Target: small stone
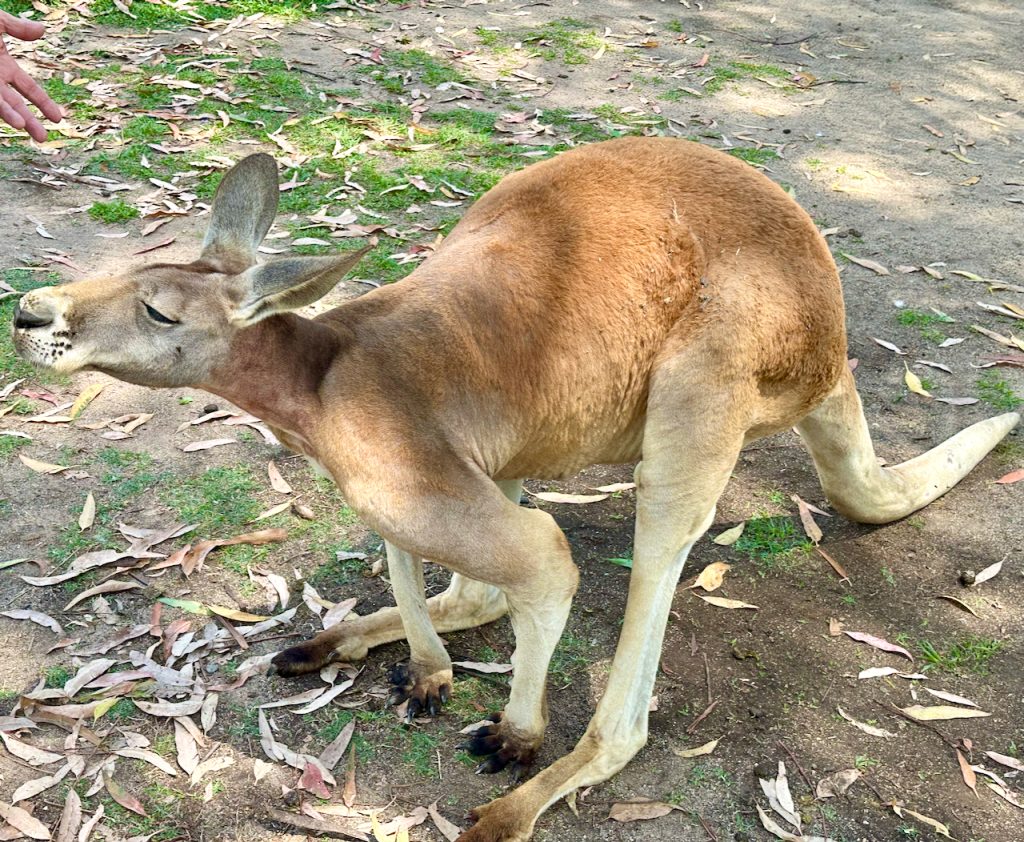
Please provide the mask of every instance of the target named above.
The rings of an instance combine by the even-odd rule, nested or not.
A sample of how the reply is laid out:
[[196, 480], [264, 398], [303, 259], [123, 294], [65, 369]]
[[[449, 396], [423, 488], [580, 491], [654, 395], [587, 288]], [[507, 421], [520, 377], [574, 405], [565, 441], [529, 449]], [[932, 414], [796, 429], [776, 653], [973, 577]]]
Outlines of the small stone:
[[959, 578], [961, 584], [968, 587], [971, 586], [975, 583], [976, 575], [975, 571], [970, 570], [960, 571]]
[[203, 408], [203, 414], [208, 414], [214, 412], [219, 411], [219, 405], [212, 403], [208, 403]]
[[215, 663], [209, 661], [205, 666], [205, 671], [210, 674], [214, 674], [219, 670], [219, 666]]

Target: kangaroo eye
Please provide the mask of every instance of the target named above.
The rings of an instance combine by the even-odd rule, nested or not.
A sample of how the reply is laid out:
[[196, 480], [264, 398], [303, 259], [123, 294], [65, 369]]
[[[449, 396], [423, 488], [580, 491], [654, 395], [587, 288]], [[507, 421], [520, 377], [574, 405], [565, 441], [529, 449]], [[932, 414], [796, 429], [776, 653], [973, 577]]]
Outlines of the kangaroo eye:
[[168, 325], [179, 324], [176, 320], [167, 317], [148, 304], [144, 304], [148, 316], [158, 323]]

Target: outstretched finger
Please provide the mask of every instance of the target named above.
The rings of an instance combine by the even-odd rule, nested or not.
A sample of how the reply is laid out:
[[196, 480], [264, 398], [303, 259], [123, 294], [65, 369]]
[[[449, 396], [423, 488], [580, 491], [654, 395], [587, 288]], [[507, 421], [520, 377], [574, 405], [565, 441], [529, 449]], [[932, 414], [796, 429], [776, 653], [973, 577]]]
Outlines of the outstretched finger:
[[25, 72], [19, 69], [12, 81], [13, 86], [28, 100], [37, 106], [46, 118], [54, 122], [60, 122], [64, 116], [59, 106], [55, 103], [41, 86]]
[[5, 117], [4, 119], [16, 128], [24, 128], [34, 140], [41, 142], [46, 140], [47, 134], [45, 129], [36, 117], [28, 108], [17, 92], [5, 85], [0, 90], [6, 107], [20, 118], [20, 126]]
[[45, 28], [43, 24], [14, 16], [6, 13], [0, 13], [0, 32], [5, 32], [21, 40], [36, 40], [44, 34]]
[[21, 114], [20, 114], [7, 103], [6, 98], [7, 87], [3, 83], [0, 87], [0, 119], [7, 123], [16, 129], [21, 129], [25, 128], [25, 121]]

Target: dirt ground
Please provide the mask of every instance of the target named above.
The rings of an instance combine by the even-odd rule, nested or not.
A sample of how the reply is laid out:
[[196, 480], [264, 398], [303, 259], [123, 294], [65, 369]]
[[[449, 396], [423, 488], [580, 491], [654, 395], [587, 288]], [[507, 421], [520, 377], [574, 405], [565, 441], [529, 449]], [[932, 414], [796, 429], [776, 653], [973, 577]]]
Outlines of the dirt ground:
[[[893, 463], [929, 448], [966, 425], [1022, 403], [1024, 370], [1012, 365], [977, 368], [1016, 351], [971, 328], [1024, 336], [1020, 322], [977, 305], [1024, 307], [1024, 20], [1016, 3], [996, 0], [342, 3], [309, 17], [241, 19], [217, 29], [179, 25], [154, 30], [91, 21], [71, 10], [53, 14], [54, 33], [37, 58], [36, 75], [63, 78], [62, 56], [74, 56], [71, 78], [93, 64], [116, 83], [119, 51], [155, 48], [198, 60], [213, 46], [247, 59], [281, 58], [312, 100], [408, 105], [424, 127], [465, 106], [499, 123], [492, 136], [515, 145], [510, 169], [581, 142], [628, 132], [690, 137], [732, 151], [786, 186], [826, 233], [843, 275], [851, 358], [878, 454]], [[648, 746], [614, 779], [554, 807], [538, 823], [535, 839], [762, 840], [758, 778], [783, 761], [807, 832], [849, 842], [940, 837], [925, 821], [893, 812], [892, 803], [944, 824], [961, 842], [1017, 842], [1024, 838], [1024, 812], [977, 780], [977, 796], [963, 783], [955, 746], [970, 762], [998, 775], [1024, 804], [1021, 774], [986, 757], [986, 751], [1024, 759], [1024, 486], [994, 480], [1024, 466], [1024, 433], [1019, 428], [958, 487], [918, 515], [881, 528], [818, 516], [823, 548], [850, 576], [841, 577], [806, 544], [792, 494], [829, 511], [812, 467], [794, 432], [757, 442], [746, 451], [718, 508], [716, 523], [693, 551], [683, 585], [712, 561], [733, 565], [719, 594], [760, 606], [756, 611], [721, 610], [679, 588], [665, 643]], [[74, 595], [102, 582], [109, 570], [72, 582], [36, 588], [20, 578], [39, 572], [27, 564], [0, 569], [0, 604], [56, 617], [81, 647], [111, 637], [120, 628], [148, 622], [158, 596], [219, 604], [262, 615], [276, 612], [250, 568], [282, 575], [292, 586], [290, 607], [299, 607], [293, 621], [247, 651], [223, 651], [197, 663], [212, 681], [231, 682], [243, 662], [320, 626], [300, 596], [308, 579], [326, 601], [356, 598], [360, 614], [390, 603], [380, 539], [361, 526], [334, 491], [253, 428], [217, 422], [178, 429], [224, 400], [195, 391], [134, 388], [95, 374], [42, 379], [18, 366], [0, 343], [0, 390], [26, 376], [0, 404], [0, 562], [21, 557], [57, 574], [80, 552], [124, 546], [119, 522], [154, 529], [196, 514], [208, 532], [197, 537], [227, 537], [268, 525], [289, 529], [285, 542], [214, 553], [191, 579], [132, 572], [137, 588], [64, 610]], [[87, 169], [98, 153], [114, 155], [129, 108], [117, 95], [41, 149], [10, 131], [2, 138], [1, 277], [19, 292], [28, 283], [195, 255], [205, 225], [199, 197], [163, 192], [187, 212], [160, 218], [146, 196], [160, 189], [114, 168]], [[356, 807], [380, 810], [382, 821], [437, 802], [439, 811], [464, 828], [467, 811], [507, 790], [506, 776], [477, 777], [457, 731], [500, 707], [507, 692], [505, 676], [459, 674], [453, 702], [439, 719], [406, 729], [384, 705], [387, 669], [405, 658], [402, 644], [372, 652], [352, 691], [306, 716], [272, 708], [278, 740], [315, 756], [350, 720], [355, 722]], [[222, 695], [205, 751], [235, 762], [198, 785], [121, 758], [113, 777], [141, 800], [147, 816], [120, 808], [105, 791], [83, 799], [88, 813], [104, 803], [107, 839], [152, 835], [159, 840], [304, 838], [268, 815], [289, 810], [299, 772], [282, 765], [254, 781], [255, 760], [264, 760], [255, 709], [263, 704], [322, 684], [258, 675]], [[544, 506], [564, 528], [583, 578], [550, 681], [550, 723], [540, 767], [569, 751], [586, 727], [610, 666], [626, 592], [631, 551], [632, 491], [586, 505]], [[79, 660], [66, 647], [47, 653], [58, 637], [40, 625], [0, 617], [3, 715], [44, 677], [56, 685], [75, 673]], [[146, 106], [176, 128], [147, 142], [233, 158], [259, 147], [288, 160], [299, 156], [261, 131], [216, 140], [204, 135], [217, 118], [194, 124], [159, 103]], [[421, 217], [370, 204], [383, 224], [415, 231], [387, 251], [423, 257], [450, 215], [465, 212], [463, 193], [445, 193], [457, 209], [427, 204], [442, 194], [417, 193]], [[508, 620], [446, 638], [455, 660], [508, 662], [514, 646]], [[923, 686], [969, 698], [991, 716], [927, 726], [891, 711], [914, 704], [939, 704]], [[139, 733], [174, 764], [170, 722], [130, 708], [90, 724]], [[265, 464], [272, 459], [317, 520], [303, 521], [285, 513], [249, 526], [254, 514], [287, 499], [270, 488]], [[527, 482], [528, 490], [577, 492], [631, 479], [631, 466], [595, 467], [569, 483]], [[94, 383], [107, 387], [72, 424], [30, 421]], [[611, 804], [646, 797], [680, 808], [652, 821], [607, 820]], [[0, 751], [0, 798], [43, 772]], [[843, 797], [815, 800], [814, 786], [839, 769], [862, 774]], [[34, 815], [52, 826], [65, 801], [67, 781], [33, 798]], [[154, 416], [124, 440], [86, 425], [131, 413]], [[771, 535], [724, 547], [710, 539], [741, 521], [771, 527]], [[99, 200], [122, 199], [143, 217], [108, 223], [85, 212]], [[874, 634], [908, 649], [914, 660], [874, 650], [829, 627]], [[312, 211], [282, 210], [275, 250], [304, 235], [296, 226]], [[413, 267], [374, 262], [354, 274], [371, 283], [392, 282]], [[952, 405], [909, 393], [905, 363], [937, 397], [980, 398], [975, 404]], [[90, 491], [100, 507], [96, 527], [80, 535], [76, 521]], [[869, 667], [925, 672], [926, 679], [858, 678]], [[997, 577], [970, 589], [960, 574], [1004, 562]], [[64, 734], [51, 726], [21, 736], [27, 743], [57, 747]], [[19, 455], [73, 469], [53, 475], [30, 471]], [[204, 451], [182, 452], [185, 443], [225, 437], [235, 444]], [[675, 751], [721, 739], [711, 755], [686, 759]], [[107, 656], [124, 661], [154, 640], [128, 642]], [[341, 285], [334, 304], [372, 287], [355, 279]], [[444, 839], [430, 820], [411, 829], [411, 839]], [[110, 196], [110, 187], [84, 177], [92, 171], [131, 186]], [[326, 203], [333, 215], [362, 201], [348, 193]], [[450, 166], [453, 179], [482, 165], [476, 155]], [[205, 622], [163, 605], [163, 624], [183, 615], [199, 633]], [[887, 738], [865, 734], [837, 712], [891, 733]], [[444, 570], [431, 568], [427, 581], [432, 594], [446, 586]], [[174, 242], [145, 257], [137, 254], [163, 237]], [[0, 300], [0, 319], [9, 319], [16, 295]], [[336, 769], [340, 802], [348, 757]], [[438, 80], [454, 68], [465, 87]], [[170, 219], [158, 232], [142, 235], [151, 221]], [[335, 552], [366, 553], [365, 559], [336, 560]]]

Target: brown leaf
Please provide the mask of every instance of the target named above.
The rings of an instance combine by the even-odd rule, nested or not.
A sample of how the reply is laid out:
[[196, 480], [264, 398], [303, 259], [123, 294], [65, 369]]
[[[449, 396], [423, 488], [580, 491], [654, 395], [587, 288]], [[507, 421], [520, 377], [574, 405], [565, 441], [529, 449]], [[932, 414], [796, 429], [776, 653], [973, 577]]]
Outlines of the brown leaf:
[[977, 780], [976, 774], [969, 763], [960, 750], [956, 750], [956, 754], [963, 779], [967, 787], [971, 789], [977, 798], [980, 798], [976, 788]]
[[731, 565], [723, 562], [713, 562], [702, 570], [694, 582], [688, 588], [701, 588], [707, 592], [711, 592], [719, 588], [722, 584], [726, 572], [731, 569]]
[[283, 477], [273, 460], [268, 463], [268, 473], [271, 486], [275, 491], [285, 494], [291, 494], [293, 491], [291, 487]]
[[968, 718], [988, 717], [992, 714], [983, 711], [946, 705], [931, 706], [913, 705], [902, 709], [904, 713], [920, 721], [927, 721], [946, 720]]
[[317, 765], [312, 763], [307, 763], [305, 768], [297, 784], [298, 788], [303, 789], [322, 799], [327, 800], [331, 799], [331, 791], [326, 785], [323, 777]]
[[45, 825], [26, 811], [16, 806], [10, 805], [0, 801], [0, 818], [30, 838], [40, 840], [51, 840], [51, 834]]
[[238, 444], [237, 440], [229, 438], [216, 439], [193, 442], [182, 447], [181, 450], [184, 452], [193, 452], [205, 450], [225, 445]]
[[124, 808], [141, 816], [148, 816], [144, 807], [139, 799], [129, 792], [123, 786], [108, 777], [105, 782], [105, 786], [108, 792], [114, 800]]
[[77, 835], [82, 823], [82, 808], [80, 796], [74, 789], [69, 787], [66, 796], [61, 818], [53, 842], [75, 842]]
[[675, 754], [682, 758], [690, 758], [702, 756], [712, 753], [717, 746], [721, 738], [718, 738], [695, 748], [685, 749], [672, 749]]
[[96, 514], [96, 503], [92, 492], [89, 492], [78, 519], [78, 523], [80, 531], [84, 531], [92, 527]]
[[889, 270], [881, 264], [875, 261], [856, 257], [844, 252], [839, 252], [843, 257], [851, 262], [863, 267], [869, 269], [879, 275], [885, 276], [890, 275]]
[[440, 833], [450, 842], [456, 842], [462, 832], [460, 828], [441, 815], [437, 809], [437, 803], [436, 801], [428, 807], [429, 815]]
[[846, 769], [834, 773], [820, 780], [817, 785], [815, 794], [817, 798], [822, 799], [840, 796], [844, 795], [851, 785], [859, 779], [862, 773], [856, 769]]
[[319, 757], [320, 762], [329, 770], [333, 770], [336, 765], [340, 761], [348, 747], [355, 730], [355, 720], [352, 720], [341, 730], [336, 738], [329, 744], [323, 750]]
[[810, 507], [802, 498], [795, 494], [790, 497], [797, 505], [802, 525], [805, 533], [815, 546], [819, 544], [823, 536], [821, 529], [814, 520]]
[[694, 594], [699, 598], [708, 603], [717, 607], [728, 609], [757, 609], [758, 606], [737, 600], [720, 597], [706, 596], [699, 594]]
[[348, 767], [342, 797], [343, 803], [348, 807], [352, 807], [356, 800], [357, 795], [356, 784], [356, 763], [355, 746], [350, 747]]
[[1021, 468], [1006, 474], [994, 482], [999, 484], [1012, 484], [1024, 480], [1024, 468]]
[[17, 620], [29, 620], [49, 629], [59, 635], [64, 635], [64, 630], [56, 620], [48, 615], [34, 610], [24, 609], [15, 609], [8, 611], [0, 612], [0, 615], [4, 616]]
[[237, 622], [261, 622], [270, 619], [269, 617], [251, 614], [240, 610], [222, 606], [210, 604], [206, 607], [213, 613]]
[[68, 414], [72, 420], [77, 418], [84, 410], [105, 388], [105, 384], [98, 383], [94, 383], [85, 388], [72, 405]]
[[614, 804], [611, 808], [608, 818], [621, 823], [650, 820], [665, 816], [672, 812], [675, 808], [671, 805], [664, 802], [641, 800], [630, 802], [622, 802]]
[[128, 590], [141, 588], [143, 586], [138, 582], [132, 582], [121, 580], [108, 580], [108, 581], [80, 593], [76, 596], [64, 606], [63, 610], [67, 611], [84, 600], [88, 598], [102, 594], [118, 592], [122, 592]]
[[840, 577], [840, 581], [850, 581], [850, 577], [841, 564], [828, 553], [819, 546], [815, 548], [816, 550], [827, 562]]
[[729, 546], [736, 542], [741, 537], [746, 525], [746, 520], [736, 526], [722, 532], [713, 539], [713, 543], [722, 546]]
[[597, 502], [607, 499], [610, 494], [584, 495], [565, 494], [558, 492], [531, 492], [527, 490], [531, 495], [539, 499], [547, 502], [563, 504], [585, 504]]
[[864, 643], [881, 650], [901, 655], [912, 661], [914, 660], [911, 654], [903, 647], [896, 645], [876, 636], [861, 632], [857, 632], [845, 631], [844, 633], [853, 640]]
[[19, 452], [18, 457], [28, 468], [39, 473], [50, 474], [56, 474], [69, 469], [67, 466], [61, 466], [43, 462], [33, 459]]
[[0, 730], [0, 737], [9, 753], [33, 766], [39, 766], [52, 764], [64, 759], [63, 755], [43, 750], [19, 740]]

